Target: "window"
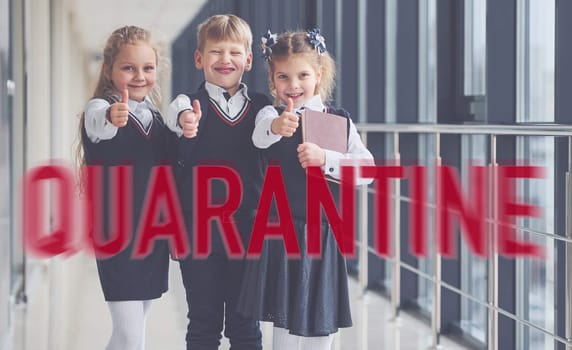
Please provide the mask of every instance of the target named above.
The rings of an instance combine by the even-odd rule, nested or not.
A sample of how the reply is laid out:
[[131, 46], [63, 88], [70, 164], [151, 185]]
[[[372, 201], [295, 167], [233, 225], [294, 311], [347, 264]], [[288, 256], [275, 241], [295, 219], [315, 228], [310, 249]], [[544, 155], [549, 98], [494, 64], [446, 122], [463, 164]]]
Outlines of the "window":
[[463, 48], [464, 72], [463, 90], [465, 95], [470, 96], [486, 95], [486, 0], [465, 0], [464, 7], [464, 44]]
[[[9, 34], [10, 19], [9, 14], [10, 12], [8, 0], [0, 0], [0, 191], [5, 194], [11, 194], [12, 183], [10, 174], [11, 168], [10, 160], [11, 144], [10, 129], [11, 131], [11, 114], [9, 96], [9, 90], [12, 86], [10, 75], [9, 59], [10, 57], [9, 48], [10, 32]], [[7, 335], [10, 324], [10, 304], [12, 257], [11, 249], [12, 245], [12, 231], [11, 226], [12, 208], [10, 195], [5, 195], [0, 198], [0, 344]]]
[[[555, 42], [555, 0], [525, 0], [517, 3], [517, 123], [545, 123], [554, 121], [554, 100]], [[536, 233], [523, 231], [518, 232], [524, 240], [534, 242], [544, 248], [545, 256], [541, 259], [517, 259], [517, 315], [550, 332], [554, 332], [555, 260], [555, 249], [554, 240]], [[517, 144], [517, 154], [520, 159], [526, 159], [530, 164], [545, 167], [546, 178], [521, 181], [519, 191], [524, 201], [540, 207], [543, 211], [540, 218], [519, 220], [518, 225], [541, 232], [554, 234], [554, 192], [554, 176], [555, 166], [553, 157], [555, 146], [553, 137], [519, 137]], [[529, 327], [518, 325], [517, 330], [517, 348], [522, 349], [554, 349], [554, 341], [543, 333]]]
[[[487, 293], [487, 260], [474, 255], [462, 239], [460, 259], [461, 261], [461, 290], [475, 298], [486, 303], [488, 298]], [[484, 344], [487, 340], [487, 311], [486, 307], [468, 298], [461, 297], [461, 327], [468, 335]], [[487, 156], [484, 152], [487, 148], [487, 143], [488, 137], [480, 135], [465, 135], [462, 139], [462, 156], [461, 175], [463, 184], [469, 184], [469, 170], [471, 165], [488, 165]], [[464, 192], [468, 194], [469, 186], [464, 186]]]
[[[419, 123], [437, 123], [437, 47], [436, 4], [435, 0], [419, 1]], [[430, 185], [435, 183], [435, 167], [437, 161], [435, 158], [436, 140], [434, 135], [421, 135], [419, 139], [419, 147], [418, 152], [421, 164], [427, 166], [427, 181], [428, 187], [427, 199], [428, 203], [435, 203], [435, 186]], [[419, 259], [419, 269], [429, 275], [434, 275], [435, 259], [434, 216], [434, 209], [427, 207], [427, 224], [429, 228], [427, 232], [427, 257]], [[432, 312], [433, 290], [433, 281], [419, 276], [418, 289], [418, 303], [420, 307], [428, 312]]]
[[[463, 94], [468, 97], [473, 97], [471, 112], [475, 115], [477, 120], [486, 121], [485, 108], [478, 108], [480, 102], [484, 102], [486, 94], [486, 50], [487, 46], [486, 39], [486, 0], [465, 0], [464, 5], [463, 85]], [[487, 291], [487, 260], [475, 256], [462, 240], [460, 251], [461, 269], [461, 290], [475, 298], [484, 302], [488, 300]], [[461, 317], [460, 326], [469, 336], [483, 343], [487, 342], [487, 309], [480, 304], [462, 296], [461, 301]], [[486, 150], [488, 137], [477, 135], [464, 135], [462, 139], [462, 149], [461, 172], [464, 184], [469, 183], [469, 169], [471, 165], [488, 165]], [[465, 192], [469, 189], [465, 188]]]

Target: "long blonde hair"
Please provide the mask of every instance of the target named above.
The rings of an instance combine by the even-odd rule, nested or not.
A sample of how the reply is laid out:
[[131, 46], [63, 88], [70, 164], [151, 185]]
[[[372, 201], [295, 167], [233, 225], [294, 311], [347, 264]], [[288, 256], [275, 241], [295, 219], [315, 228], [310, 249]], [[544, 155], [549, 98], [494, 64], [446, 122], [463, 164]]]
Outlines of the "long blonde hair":
[[[93, 94], [92, 98], [114, 96], [119, 96], [120, 92], [115, 87], [111, 78], [112, 68], [116, 58], [123, 47], [128, 44], [135, 44], [141, 42], [147, 44], [154, 50], [156, 57], [156, 66], [159, 74], [162, 62], [160, 53], [159, 44], [153, 40], [150, 32], [142, 28], [135, 26], [125, 26], [115, 30], [107, 40], [106, 44], [103, 51], [103, 60], [97, 84]], [[77, 162], [80, 166], [85, 165], [85, 160], [83, 152], [83, 131], [85, 120], [85, 116], [83, 112], [80, 118], [79, 127], [78, 144], [76, 148], [76, 156]], [[155, 106], [159, 106], [161, 102], [161, 92], [158, 84], [156, 83], [148, 96]]]

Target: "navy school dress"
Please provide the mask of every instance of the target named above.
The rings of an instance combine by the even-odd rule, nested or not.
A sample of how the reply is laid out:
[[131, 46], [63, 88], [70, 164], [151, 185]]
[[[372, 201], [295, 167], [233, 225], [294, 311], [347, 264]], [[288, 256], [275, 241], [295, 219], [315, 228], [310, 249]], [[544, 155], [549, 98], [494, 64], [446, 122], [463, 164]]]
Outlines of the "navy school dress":
[[[288, 329], [291, 334], [302, 336], [324, 336], [337, 332], [338, 328], [351, 327], [352, 323], [350, 311], [346, 261], [340, 252], [330, 227], [323, 217], [321, 229], [322, 251], [320, 258], [310, 258], [307, 253], [306, 236], [306, 173], [298, 161], [296, 148], [302, 141], [302, 131], [299, 127], [291, 138], [285, 137], [268, 148], [264, 153], [269, 164], [280, 164], [300, 251], [300, 258], [288, 258], [282, 240], [269, 239], [265, 241], [260, 258], [256, 260], [249, 260], [245, 268], [243, 283], [238, 304], [239, 312], [246, 316], [273, 323], [275, 327]], [[349, 116], [346, 111], [329, 109], [329, 112], [348, 118], [349, 131]], [[334, 198], [338, 198], [338, 185], [329, 183]]]
[[[97, 266], [105, 301], [147, 300], [158, 298], [168, 289], [169, 250], [167, 242], [163, 240], [154, 241], [153, 249], [148, 255], [142, 258], [132, 258], [136, 232], [142, 211], [151, 171], [155, 165], [170, 165], [169, 153], [170, 135], [158, 111], [152, 111], [154, 118], [146, 130], [131, 112], [126, 126], [119, 128], [116, 135], [111, 139], [93, 143], [89, 139], [83, 126], [82, 130], [84, 155], [87, 165], [99, 165], [103, 167], [103, 229], [104, 235], [109, 234], [108, 228], [110, 216], [109, 207], [109, 171], [110, 167], [122, 165], [132, 165], [132, 174], [133, 180], [129, 182], [132, 186], [132, 206], [133, 210], [132, 227], [130, 234], [130, 242], [126, 248], [112, 257], [97, 259]], [[107, 97], [108, 102], [112, 103], [116, 101], [115, 97]]]

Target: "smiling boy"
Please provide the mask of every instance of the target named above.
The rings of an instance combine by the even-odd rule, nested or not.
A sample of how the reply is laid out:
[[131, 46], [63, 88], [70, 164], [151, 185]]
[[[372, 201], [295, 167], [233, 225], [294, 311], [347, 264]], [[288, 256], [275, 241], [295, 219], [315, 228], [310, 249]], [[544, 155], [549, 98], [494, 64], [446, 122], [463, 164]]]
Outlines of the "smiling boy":
[[[250, 71], [252, 64], [252, 35], [249, 25], [239, 17], [232, 15], [214, 15], [198, 26], [198, 45], [194, 57], [195, 66], [204, 72], [205, 83], [192, 95], [179, 94], [170, 105], [167, 115], [167, 126], [179, 136], [177, 162], [175, 171], [178, 190], [189, 235], [194, 235], [193, 226], [193, 197], [197, 195], [193, 190], [194, 169], [200, 165], [228, 165], [241, 176], [244, 185], [242, 200], [233, 218], [239, 230], [243, 245], [247, 245], [263, 179], [262, 157], [251, 141], [256, 113], [271, 101], [263, 94], [250, 92], [241, 80], [244, 72]], [[236, 312], [236, 303], [242, 279], [244, 260], [229, 257], [218, 225], [214, 224], [210, 227], [212, 234], [212, 250], [206, 258], [189, 256], [179, 261], [187, 298], [189, 323], [186, 337], [187, 349], [218, 350], [224, 321], [224, 334], [230, 341], [232, 350], [249, 349], [262, 349], [260, 328], [257, 321], [246, 318]], [[213, 181], [209, 193], [212, 203], [223, 203], [227, 197], [226, 186], [220, 181]]]

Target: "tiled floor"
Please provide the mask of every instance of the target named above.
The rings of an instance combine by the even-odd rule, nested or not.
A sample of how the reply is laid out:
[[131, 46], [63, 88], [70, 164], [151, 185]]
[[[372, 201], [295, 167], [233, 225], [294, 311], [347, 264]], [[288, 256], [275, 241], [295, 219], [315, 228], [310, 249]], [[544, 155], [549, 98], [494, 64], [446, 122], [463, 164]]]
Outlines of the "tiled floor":
[[[26, 307], [17, 308], [14, 350], [103, 350], [110, 333], [111, 322], [99, 285], [94, 261], [89, 257], [79, 254], [62, 262], [41, 263], [40, 268], [30, 272], [34, 281], [29, 287], [30, 299]], [[352, 307], [354, 327], [342, 330], [336, 337], [334, 350], [392, 349], [428, 349], [431, 344], [431, 333], [427, 324], [403, 312], [397, 321], [391, 319], [390, 305], [387, 300], [373, 293], [368, 293], [364, 298], [357, 296], [357, 285], [351, 279]], [[148, 320], [146, 350], [176, 350], [185, 348], [184, 339], [186, 323], [186, 306], [177, 263], [172, 263], [170, 291], [152, 305]], [[263, 323], [264, 349], [271, 349], [271, 341], [272, 326]], [[443, 349], [465, 349], [442, 336], [441, 343]], [[61, 276], [57, 279], [48, 278], [48, 273]], [[228, 349], [228, 344], [225, 340], [220, 349]], [[52, 280], [65, 281], [56, 285]]]

